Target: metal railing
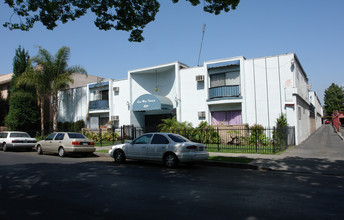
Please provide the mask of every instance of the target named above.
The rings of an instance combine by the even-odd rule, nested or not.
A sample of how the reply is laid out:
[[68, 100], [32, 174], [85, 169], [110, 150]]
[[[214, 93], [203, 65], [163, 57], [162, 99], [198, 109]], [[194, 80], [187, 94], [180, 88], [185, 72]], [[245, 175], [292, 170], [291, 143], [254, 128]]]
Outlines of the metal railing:
[[235, 85], [233, 86], [224, 86], [209, 88], [209, 97], [210, 99], [214, 98], [225, 97], [237, 97], [240, 95], [239, 86], [240, 85]]

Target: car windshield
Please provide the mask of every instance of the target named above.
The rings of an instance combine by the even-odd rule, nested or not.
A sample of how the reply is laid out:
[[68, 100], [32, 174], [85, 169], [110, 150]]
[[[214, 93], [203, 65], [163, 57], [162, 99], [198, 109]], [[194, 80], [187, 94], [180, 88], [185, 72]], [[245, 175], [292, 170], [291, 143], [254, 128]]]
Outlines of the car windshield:
[[76, 138], [81, 139], [85, 139], [87, 138], [83, 135], [79, 133], [68, 133], [68, 137], [71, 139]]
[[184, 137], [179, 135], [169, 134], [168, 136], [175, 142], [179, 143], [186, 142], [190, 142], [190, 140], [188, 140], [188, 139]]
[[10, 137], [12, 138], [21, 137], [30, 138], [30, 136], [26, 133], [10, 133]]

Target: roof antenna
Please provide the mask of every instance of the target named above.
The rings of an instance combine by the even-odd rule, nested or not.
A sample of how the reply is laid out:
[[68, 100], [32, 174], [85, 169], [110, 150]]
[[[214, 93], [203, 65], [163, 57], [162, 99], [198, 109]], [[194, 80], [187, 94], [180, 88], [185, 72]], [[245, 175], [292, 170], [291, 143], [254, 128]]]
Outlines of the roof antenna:
[[200, 48], [198, 59], [197, 65], [200, 66], [199, 61], [200, 63], [200, 59], [202, 48], [203, 42], [205, 31], [206, 24], [203, 24], [202, 37]]

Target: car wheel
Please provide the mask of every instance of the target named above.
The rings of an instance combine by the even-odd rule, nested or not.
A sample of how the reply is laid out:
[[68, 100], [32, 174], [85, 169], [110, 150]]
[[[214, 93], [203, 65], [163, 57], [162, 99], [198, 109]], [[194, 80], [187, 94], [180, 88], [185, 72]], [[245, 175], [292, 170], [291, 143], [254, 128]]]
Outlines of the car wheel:
[[3, 143], [3, 151], [8, 151], [8, 149], [6, 143]]
[[39, 155], [43, 154], [43, 151], [40, 145], [38, 145], [37, 148], [37, 152]]
[[63, 147], [60, 147], [58, 151], [58, 153], [60, 157], [64, 157], [65, 155], [65, 151]]
[[117, 163], [121, 163], [125, 162], [126, 158], [124, 152], [120, 150], [118, 150], [114, 152], [114, 161]]
[[164, 158], [164, 163], [167, 167], [172, 168], [177, 166], [178, 164], [178, 159], [176, 155], [172, 153], [169, 153], [165, 155]]

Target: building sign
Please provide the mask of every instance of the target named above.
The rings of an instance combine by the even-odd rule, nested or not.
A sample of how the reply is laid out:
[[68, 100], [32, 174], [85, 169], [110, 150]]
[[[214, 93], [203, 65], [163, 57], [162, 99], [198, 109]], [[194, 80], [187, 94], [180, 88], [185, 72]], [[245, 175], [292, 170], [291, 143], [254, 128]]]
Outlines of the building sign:
[[151, 105], [156, 102], [156, 100], [147, 98], [147, 99], [136, 100], [136, 102], [137, 104], [142, 106], [144, 110], [145, 109], [148, 109], [150, 105]]
[[166, 97], [149, 94], [144, 94], [137, 98], [133, 104], [133, 111], [140, 111], [159, 110], [164, 110], [173, 109], [173, 105], [171, 101]]

